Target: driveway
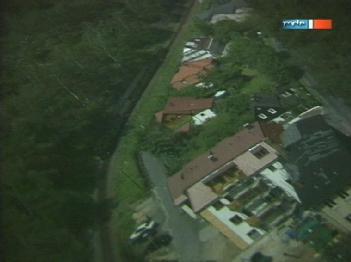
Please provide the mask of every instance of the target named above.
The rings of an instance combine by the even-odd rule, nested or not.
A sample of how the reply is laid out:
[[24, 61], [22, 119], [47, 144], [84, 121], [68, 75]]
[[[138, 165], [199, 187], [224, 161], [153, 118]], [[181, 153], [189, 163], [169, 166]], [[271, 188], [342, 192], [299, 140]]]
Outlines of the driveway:
[[159, 201], [163, 210], [165, 217], [165, 230], [168, 230], [173, 237], [173, 244], [179, 256], [179, 261], [190, 262], [197, 262], [201, 261], [201, 243], [199, 239], [199, 233], [201, 226], [198, 221], [193, 219], [186, 214], [179, 208], [174, 206], [167, 185], [167, 179], [166, 170], [162, 163], [158, 159], [148, 152], [142, 152], [141, 155], [142, 160], [151, 182], [154, 186], [153, 191], [156, 197]]

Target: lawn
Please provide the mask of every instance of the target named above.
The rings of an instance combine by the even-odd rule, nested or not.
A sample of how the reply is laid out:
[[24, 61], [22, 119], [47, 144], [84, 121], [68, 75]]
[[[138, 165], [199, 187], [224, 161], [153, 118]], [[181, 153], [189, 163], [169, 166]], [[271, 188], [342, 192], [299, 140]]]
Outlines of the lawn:
[[[192, 37], [201, 35], [191, 19], [185, 25], [176, 39], [173, 43], [167, 56], [138, 103], [130, 118], [125, 135], [120, 142], [111, 165], [113, 176], [109, 184], [108, 195], [119, 198], [119, 206], [114, 212], [113, 220], [114, 228], [119, 228], [120, 238], [125, 239], [130, 232], [133, 226], [131, 215], [136, 202], [144, 198], [150, 194], [145, 178], [138, 167], [137, 157], [140, 149], [153, 127], [155, 113], [162, 110], [169, 96], [178, 94], [170, 87], [170, 81], [179, 67], [182, 54], [183, 44]], [[224, 88], [228, 90], [229, 95], [219, 101], [216, 110], [218, 117], [209, 121], [203, 126], [194, 128], [193, 133], [180, 139], [184, 141], [175, 140], [171, 148], [179, 147], [172, 153], [167, 152], [160, 157], [169, 169], [170, 175], [179, 170], [184, 164], [206, 151], [224, 138], [234, 134], [246, 123], [254, 120], [254, 115], [250, 108], [250, 98], [253, 94], [264, 92], [271, 93], [275, 91], [276, 83], [268, 75], [253, 69], [245, 69], [243, 73], [249, 77], [245, 80], [236, 72], [241, 72], [240, 68], [235, 67], [230, 58], [223, 63], [228, 63], [228, 66], [223, 66], [217, 77], [218, 82], [214, 89], [219, 90]], [[200, 11], [201, 5], [196, 4], [192, 11], [192, 18]], [[198, 94], [196, 90], [190, 88], [180, 94], [184, 95], [193, 94]], [[243, 57], [251, 60], [252, 56], [248, 55]], [[154, 143], [155, 139], [146, 143]], [[220, 78], [223, 78], [222, 84]], [[267, 57], [272, 54], [268, 53]]]
[[[125, 134], [120, 140], [118, 147], [111, 162], [110, 172], [114, 172], [108, 184], [108, 193], [110, 197], [118, 198], [118, 207], [114, 210], [111, 223], [114, 230], [118, 229], [118, 239], [126, 239], [134, 226], [134, 223], [131, 217], [135, 203], [139, 200], [143, 199], [150, 194], [149, 190], [145, 183], [146, 179], [142, 175], [138, 167], [137, 158], [141, 141], [153, 121], [154, 113], [160, 110], [164, 105], [168, 97], [171, 79], [177, 70], [180, 63], [183, 45], [185, 41], [197, 33], [191, 19], [186, 22], [178, 36], [172, 44], [166, 57], [163, 63], [158, 70], [133, 111], [129, 120]], [[200, 10], [197, 3], [192, 11], [191, 17]]]

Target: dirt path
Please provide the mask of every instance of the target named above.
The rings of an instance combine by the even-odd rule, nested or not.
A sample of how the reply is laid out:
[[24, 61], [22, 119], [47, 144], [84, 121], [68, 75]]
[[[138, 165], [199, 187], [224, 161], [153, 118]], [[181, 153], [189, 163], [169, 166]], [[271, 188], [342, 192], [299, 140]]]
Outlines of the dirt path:
[[[94, 239], [95, 245], [95, 262], [123, 262], [120, 252], [117, 247], [117, 241], [115, 238], [114, 234], [111, 233], [113, 229], [111, 223], [106, 223], [108, 224], [101, 225]], [[107, 168], [107, 175], [100, 182], [96, 193], [98, 200], [102, 200], [115, 195], [110, 190], [112, 187], [108, 184], [114, 179], [110, 178], [117, 173], [112, 171], [115, 170], [116, 166], [115, 164], [118, 160], [117, 152], [119, 151], [119, 145], [117, 144], [115, 151], [111, 158], [110, 162]], [[170, 42], [168, 49], [169, 50], [164, 60], [167, 61], [167, 58], [172, 51], [173, 47], [177, 41], [181, 33], [184, 29], [187, 24], [191, 21], [193, 11], [198, 4], [198, 0], [193, 0], [191, 4], [180, 22], [178, 30], [174, 35]], [[143, 93], [152, 87], [154, 79], [160, 74], [160, 68], [165, 67], [165, 62], [163, 62], [159, 67]], [[138, 101], [129, 115], [130, 116], [137, 111], [142, 94]], [[124, 124], [124, 126], [129, 122], [129, 118]]]

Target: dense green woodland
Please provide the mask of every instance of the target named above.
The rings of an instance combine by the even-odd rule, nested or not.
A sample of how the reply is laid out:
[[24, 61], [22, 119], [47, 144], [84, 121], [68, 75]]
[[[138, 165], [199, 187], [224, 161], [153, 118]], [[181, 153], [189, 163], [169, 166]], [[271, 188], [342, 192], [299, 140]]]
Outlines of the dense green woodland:
[[[1, 133], [2, 207], [4, 211], [2, 221], [3, 252], [5, 261], [66, 262], [90, 261], [92, 257], [92, 231], [108, 217], [109, 200], [96, 202], [93, 195], [98, 180], [103, 174], [103, 164], [114, 150], [125, 115], [121, 115], [130, 104], [119, 100], [132, 84], [139, 88], [132, 95], [135, 99], [147, 83], [164, 54], [167, 43], [172, 35], [171, 25], [178, 21], [183, 9], [179, 1], [162, 0], [7, 0], [2, 11], [3, 21], [1, 43], [2, 48], [1, 103], [2, 128]], [[133, 82], [138, 76], [143, 72], [140, 83]]]

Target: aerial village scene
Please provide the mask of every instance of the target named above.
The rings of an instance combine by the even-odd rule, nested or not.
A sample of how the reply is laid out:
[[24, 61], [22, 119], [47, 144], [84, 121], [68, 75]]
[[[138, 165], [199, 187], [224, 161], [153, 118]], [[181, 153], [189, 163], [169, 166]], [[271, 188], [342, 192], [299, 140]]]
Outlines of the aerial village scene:
[[[324, 105], [323, 99], [313, 91], [314, 79], [306, 72], [292, 73], [284, 79], [278, 79], [274, 82], [268, 82], [255, 66], [260, 64], [259, 58], [247, 58], [247, 64], [237, 59], [240, 45], [250, 45], [249, 41], [259, 42], [258, 46], [269, 49], [273, 57], [287, 51], [281, 45], [258, 31], [256, 35], [232, 34], [226, 42], [213, 36], [201, 35], [187, 39], [184, 44], [178, 68], [170, 82], [171, 88], [167, 101], [160, 111], [155, 113], [154, 120], [157, 127], [176, 133], [180, 144], [183, 136], [193, 136], [217, 125], [218, 136], [224, 138], [203, 153], [194, 152], [194, 157], [164, 179], [159, 179], [151, 172], [168, 173], [152, 166], [153, 157], [147, 152], [140, 155], [152, 184], [156, 205], [161, 205], [167, 221], [162, 218], [164, 230], [169, 230], [178, 252], [184, 252], [187, 261], [324, 261], [321, 255], [324, 249], [332, 249], [336, 243], [349, 240], [346, 234], [351, 232], [351, 192], [349, 171], [351, 167], [350, 141], [351, 129], [335, 116], [333, 110]], [[214, 25], [222, 20], [245, 21], [252, 11], [243, 1], [230, 1], [198, 14], [198, 19], [203, 23]], [[155, 216], [149, 204], [141, 205], [134, 217], [141, 222]], [[169, 171], [173, 166], [167, 162], [172, 160], [168, 153], [154, 148], [155, 155], [160, 154]], [[172, 257], [172, 252], [167, 249], [156, 254]], [[233, 132], [219, 129], [230, 129], [232, 123]], [[176, 218], [167, 217], [176, 213]], [[242, 42], [236, 47], [236, 40]]]

